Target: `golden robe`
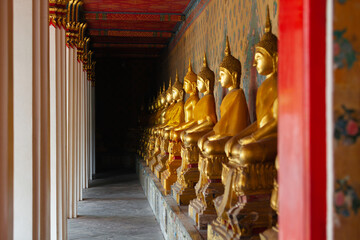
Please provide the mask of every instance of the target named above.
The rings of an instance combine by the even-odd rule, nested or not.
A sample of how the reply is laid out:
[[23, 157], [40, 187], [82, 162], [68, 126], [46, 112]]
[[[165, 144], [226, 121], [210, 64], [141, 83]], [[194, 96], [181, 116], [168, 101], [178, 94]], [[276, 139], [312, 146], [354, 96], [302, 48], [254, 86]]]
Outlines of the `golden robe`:
[[220, 107], [221, 117], [213, 129], [216, 135], [232, 136], [236, 135], [248, 126], [250, 122], [249, 113], [246, 101], [245, 95], [242, 89], [234, 89], [227, 94], [223, 100]]
[[184, 114], [184, 105], [183, 101], [180, 101], [170, 106], [167, 112], [166, 113], [165, 117], [167, 121], [166, 120], [166, 125], [172, 127], [176, 126], [183, 122], [185, 117]]
[[190, 96], [185, 103], [184, 107], [185, 115], [185, 122], [188, 122], [193, 120], [194, 118], [194, 108], [199, 100], [199, 98], [197, 94], [196, 95]]
[[194, 111], [194, 120], [198, 121], [210, 117], [211, 121], [215, 124], [217, 121], [217, 119], [215, 107], [215, 100], [213, 95], [209, 94], [201, 98], [197, 104], [196, 105]]

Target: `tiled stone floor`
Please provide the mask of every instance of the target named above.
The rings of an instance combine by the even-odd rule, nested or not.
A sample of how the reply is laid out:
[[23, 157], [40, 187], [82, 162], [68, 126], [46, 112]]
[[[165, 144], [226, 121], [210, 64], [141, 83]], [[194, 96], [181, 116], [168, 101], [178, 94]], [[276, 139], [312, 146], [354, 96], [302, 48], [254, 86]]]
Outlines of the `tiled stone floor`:
[[95, 180], [90, 184], [90, 188], [84, 190], [84, 200], [78, 203], [78, 218], [68, 220], [68, 235], [70, 240], [140, 240], [144, 239], [149, 240], [160, 240], [164, 239], [159, 226], [141, 187], [136, 175], [124, 175], [120, 177]]

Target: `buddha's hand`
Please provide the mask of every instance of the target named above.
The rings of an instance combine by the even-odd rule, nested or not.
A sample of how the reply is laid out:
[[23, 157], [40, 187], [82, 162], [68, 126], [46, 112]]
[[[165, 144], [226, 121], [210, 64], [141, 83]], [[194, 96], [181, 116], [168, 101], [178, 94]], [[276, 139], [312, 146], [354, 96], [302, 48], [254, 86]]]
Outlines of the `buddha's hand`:
[[245, 145], [256, 142], [256, 139], [252, 136], [254, 135], [250, 135], [248, 136], [247, 136], [243, 138], [240, 139], [239, 142], [240, 145]]

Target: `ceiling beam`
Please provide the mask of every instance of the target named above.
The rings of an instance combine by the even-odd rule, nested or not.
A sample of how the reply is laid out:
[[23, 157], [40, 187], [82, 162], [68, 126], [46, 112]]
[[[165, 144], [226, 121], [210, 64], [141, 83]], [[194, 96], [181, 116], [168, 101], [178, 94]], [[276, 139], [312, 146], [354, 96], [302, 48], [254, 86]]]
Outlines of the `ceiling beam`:
[[157, 13], [131, 13], [125, 12], [127, 13], [121, 12], [85, 12], [85, 18], [88, 20], [101, 20], [122, 21], [144, 21], [175, 22], [180, 22], [185, 20], [185, 15], [181, 14]]
[[169, 40], [169, 38], [155, 37], [126, 37], [108, 36], [92, 36], [91, 39], [92, 43], [125, 43], [144, 44], [167, 44]]
[[168, 32], [154, 31], [136, 31], [122, 30], [118, 30], [108, 29], [110, 30], [104, 29], [105, 30], [99, 29], [90, 29], [88, 33], [92, 36], [107, 36], [126, 37], [159, 37], [170, 38], [174, 35], [173, 34]]
[[168, 46], [165, 44], [140, 44], [122, 43], [95, 43], [91, 45], [94, 48], [158, 48], [163, 49], [161, 48], [165, 48]]

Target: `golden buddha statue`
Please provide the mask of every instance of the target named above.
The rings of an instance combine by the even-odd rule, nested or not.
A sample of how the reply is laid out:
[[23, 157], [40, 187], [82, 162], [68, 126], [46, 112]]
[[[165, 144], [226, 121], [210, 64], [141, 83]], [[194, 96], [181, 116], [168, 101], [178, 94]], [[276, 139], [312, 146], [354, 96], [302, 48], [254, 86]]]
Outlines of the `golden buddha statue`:
[[197, 198], [191, 201], [189, 207], [189, 214], [194, 219], [197, 224], [198, 228], [203, 229], [207, 227], [207, 224], [216, 218], [216, 212], [213, 203], [213, 199], [223, 193], [224, 188], [221, 182], [222, 163], [227, 162], [227, 158], [225, 154], [225, 143], [233, 136], [237, 134], [247, 127], [250, 121], [248, 109], [244, 92], [240, 87], [241, 71], [241, 62], [231, 55], [228, 37], [227, 39], [224, 58], [221, 64], [219, 73], [220, 77], [219, 81], [223, 88], [230, 90], [223, 100], [220, 107], [221, 117], [212, 130], [200, 138], [198, 142], [198, 146], [200, 151], [199, 158], [199, 167], [200, 177], [195, 189]]
[[190, 200], [196, 197], [194, 187], [199, 179], [198, 162], [199, 150], [197, 144], [198, 139], [212, 129], [217, 120], [215, 105], [215, 101], [213, 93], [215, 77], [214, 76], [214, 72], [209, 69], [207, 62], [206, 53], [203, 60], [203, 66], [197, 77], [197, 89], [205, 95], [196, 103], [194, 111], [194, 119], [183, 124], [174, 129], [178, 137], [179, 134], [182, 142], [181, 149], [181, 154], [182, 160], [181, 167], [178, 171], [178, 175], [176, 183], [172, 187], [172, 195], [178, 204], [189, 204]]
[[182, 85], [179, 81], [178, 75], [176, 72], [176, 77], [175, 82], [173, 87], [168, 89], [167, 96], [168, 102], [170, 102], [170, 106], [165, 115], [165, 122], [161, 128], [160, 134], [161, 146], [161, 154], [157, 158], [157, 164], [154, 169], [155, 174], [161, 181], [161, 175], [166, 169], [166, 163], [169, 158], [169, 152], [168, 150], [169, 146], [169, 142], [171, 129], [184, 122], [184, 93]]
[[[156, 126], [152, 128], [152, 137], [154, 144], [154, 150], [148, 155], [150, 156], [147, 160], [149, 166], [152, 172], [154, 172], [154, 168], [157, 164], [157, 158], [158, 156], [161, 152], [161, 146], [160, 133], [161, 129], [164, 125], [167, 119], [166, 118], [166, 114], [170, 107], [169, 104], [171, 103], [172, 99], [173, 98], [168, 98], [168, 94], [167, 94], [169, 90], [165, 91], [165, 86], [164, 84], [163, 91], [163, 92], [161, 96], [162, 109], [159, 114], [159, 122]], [[171, 89], [171, 80], [170, 78], [168, 90], [169, 89]]]
[[[149, 119], [149, 123], [150, 127], [149, 128], [145, 130], [144, 134], [141, 140], [141, 144], [143, 144], [143, 148], [144, 148], [142, 155], [141, 155], [147, 164], [148, 165], [149, 164], [147, 160], [148, 160], [150, 156], [154, 149], [155, 141], [153, 134], [153, 127], [157, 124], [159, 124], [161, 120], [160, 118], [161, 113], [164, 103], [164, 99], [162, 99], [162, 93], [161, 88], [158, 95], [158, 96], [156, 100], [156, 106], [154, 111], [151, 111], [151, 115]], [[165, 89], [165, 84], [164, 86], [164, 91]]]
[[[187, 123], [194, 119], [194, 111], [196, 104], [199, 100], [198, 93], [196, 86], [197, 75], [193, 72], [190, 60], [189, 61], [189, 66], [187, 74], [184, 78], [184, 82], [183, 89], [190, 95], [184, 105], [185, 121], [177, 126], [173, 127], [170, 132], [169, 149], [169, 158], [166, 164], [166, 170], [162, 173], [161, 180], [166, 193], [171, 190], [171, 185], [173, 185], [177, 178], [177, 170], [181, 164], [182, 160], [181, 155], [181, 145], [180, 134], [181, 130], [175, 131], [175, 129], [180, 129]], [[175, 82], [173, 91], [182, 91], [182, 87], [178, 86], [175, 87], [176, 83]]]
[[265, 32], [260, 41], [256, 46], [256, 50], [254, 60], [254, 64], [259, 74], [266, 76], [266, 80], [262, 83], [258, 89], [256, 99], [256, 111], [257, 121], [252, 124], [238, 135], [230, 139], [226, 144], [225, 149], [229, 162], [223, 163], [223, 167], [221, 179], [225, 186], [225, 190], [223, 195], [215, 199], [214, 203], [218, 218], [208, 226], [208, 239], [238, 239], [241, 237], [250, 237], [254, 236], [258, 237], [258, 233], [263, 231], [271, 225], [272, 210], [270, 206], [270, 198], [273, 187], [274, 169], [274, 163], [277, 152], [277, 109], [278, 103], [277, 96], [277, 38], [271, 31], [271, 24], [269, 16], [269, 9], [267, 9], [267, 14]]

